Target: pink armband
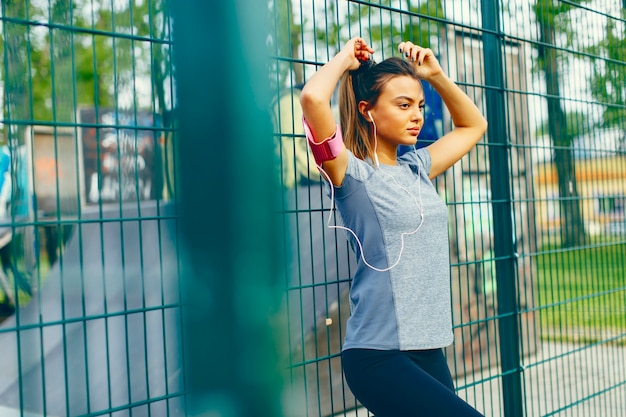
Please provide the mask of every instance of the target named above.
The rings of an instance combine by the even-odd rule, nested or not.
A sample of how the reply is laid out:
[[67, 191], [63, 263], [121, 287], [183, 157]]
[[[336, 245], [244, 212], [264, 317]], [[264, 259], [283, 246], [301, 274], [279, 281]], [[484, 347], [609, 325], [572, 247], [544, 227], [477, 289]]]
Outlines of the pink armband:
[[318, 166], [321, 166], [324, 162], [335, 159], [344, 148], [343, 138], [338, 124], [334, 134], [320, 142], [315, 142], [309, 126], [305, 119], [303, 118], [303, 124], [307, 140], [315, 161]]

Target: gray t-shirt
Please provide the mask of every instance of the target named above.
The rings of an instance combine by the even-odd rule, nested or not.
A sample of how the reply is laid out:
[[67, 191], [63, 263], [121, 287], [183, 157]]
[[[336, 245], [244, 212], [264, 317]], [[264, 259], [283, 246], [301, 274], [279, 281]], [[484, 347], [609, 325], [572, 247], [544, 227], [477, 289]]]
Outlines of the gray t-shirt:
[[397, 263], [394, 267], [381, 273], [367, 266], [361, 257], [361, 251], [353, 236], [347, 232], [358, 258], [358, 264], [350, 290], [351, 316], [348, 321], [343, 349], [362, 348], [385, 350], [414, 350], [440, 348], [449, 345], [452, 341], [450, 282], [447, 209], [428, 177], [431, 165], [430, 153], [425, 148], [399, 156], [397, 166], [382, 165], [377, 169], [348, 152], [348, 166], [343, 185], [334, 188], [336, 203], [344, 225], [354, 231], [362, 244], [365, 260], [373, 267], [384, 270]]

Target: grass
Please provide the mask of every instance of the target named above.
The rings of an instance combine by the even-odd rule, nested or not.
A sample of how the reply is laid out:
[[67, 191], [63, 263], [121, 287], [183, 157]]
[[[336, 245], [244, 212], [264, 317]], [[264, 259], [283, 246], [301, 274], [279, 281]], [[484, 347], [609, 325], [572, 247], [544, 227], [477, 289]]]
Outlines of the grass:
[[538, 281], [537, 286], [538, 304], [541, 308], [539, 312], [543, 337], [554, 339], [581, 340], [598, 339], [603, 340], [626, 333], [626, 243], [618, 243], [611, 245], [596, 245], [583, 249], [561, 250], [544, 250], [537, 258]]

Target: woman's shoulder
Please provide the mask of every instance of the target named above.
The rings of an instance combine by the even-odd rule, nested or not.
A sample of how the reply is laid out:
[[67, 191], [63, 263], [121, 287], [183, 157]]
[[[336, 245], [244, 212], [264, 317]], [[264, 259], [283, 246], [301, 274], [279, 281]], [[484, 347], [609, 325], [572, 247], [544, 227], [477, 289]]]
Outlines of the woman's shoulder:
[[405, 153], [398, 157], [398, 164], [406, 164], [416, 166], [424, 170], [428, 174], [431, 168], [431, 159], [430, 152], [425, 148], [421, 148], [409, 151]]

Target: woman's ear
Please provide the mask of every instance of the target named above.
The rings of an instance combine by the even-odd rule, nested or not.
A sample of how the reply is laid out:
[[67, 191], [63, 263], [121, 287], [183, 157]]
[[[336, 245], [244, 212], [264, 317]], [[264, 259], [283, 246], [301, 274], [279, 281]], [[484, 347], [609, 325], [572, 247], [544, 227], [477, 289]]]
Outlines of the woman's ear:
[[363, 100], [358, 103], [358, 110], [362, 117], [364, 117], [366, 121], [372, 122], [371, 118], [368, 114], [369, 108], [369, 103]]

